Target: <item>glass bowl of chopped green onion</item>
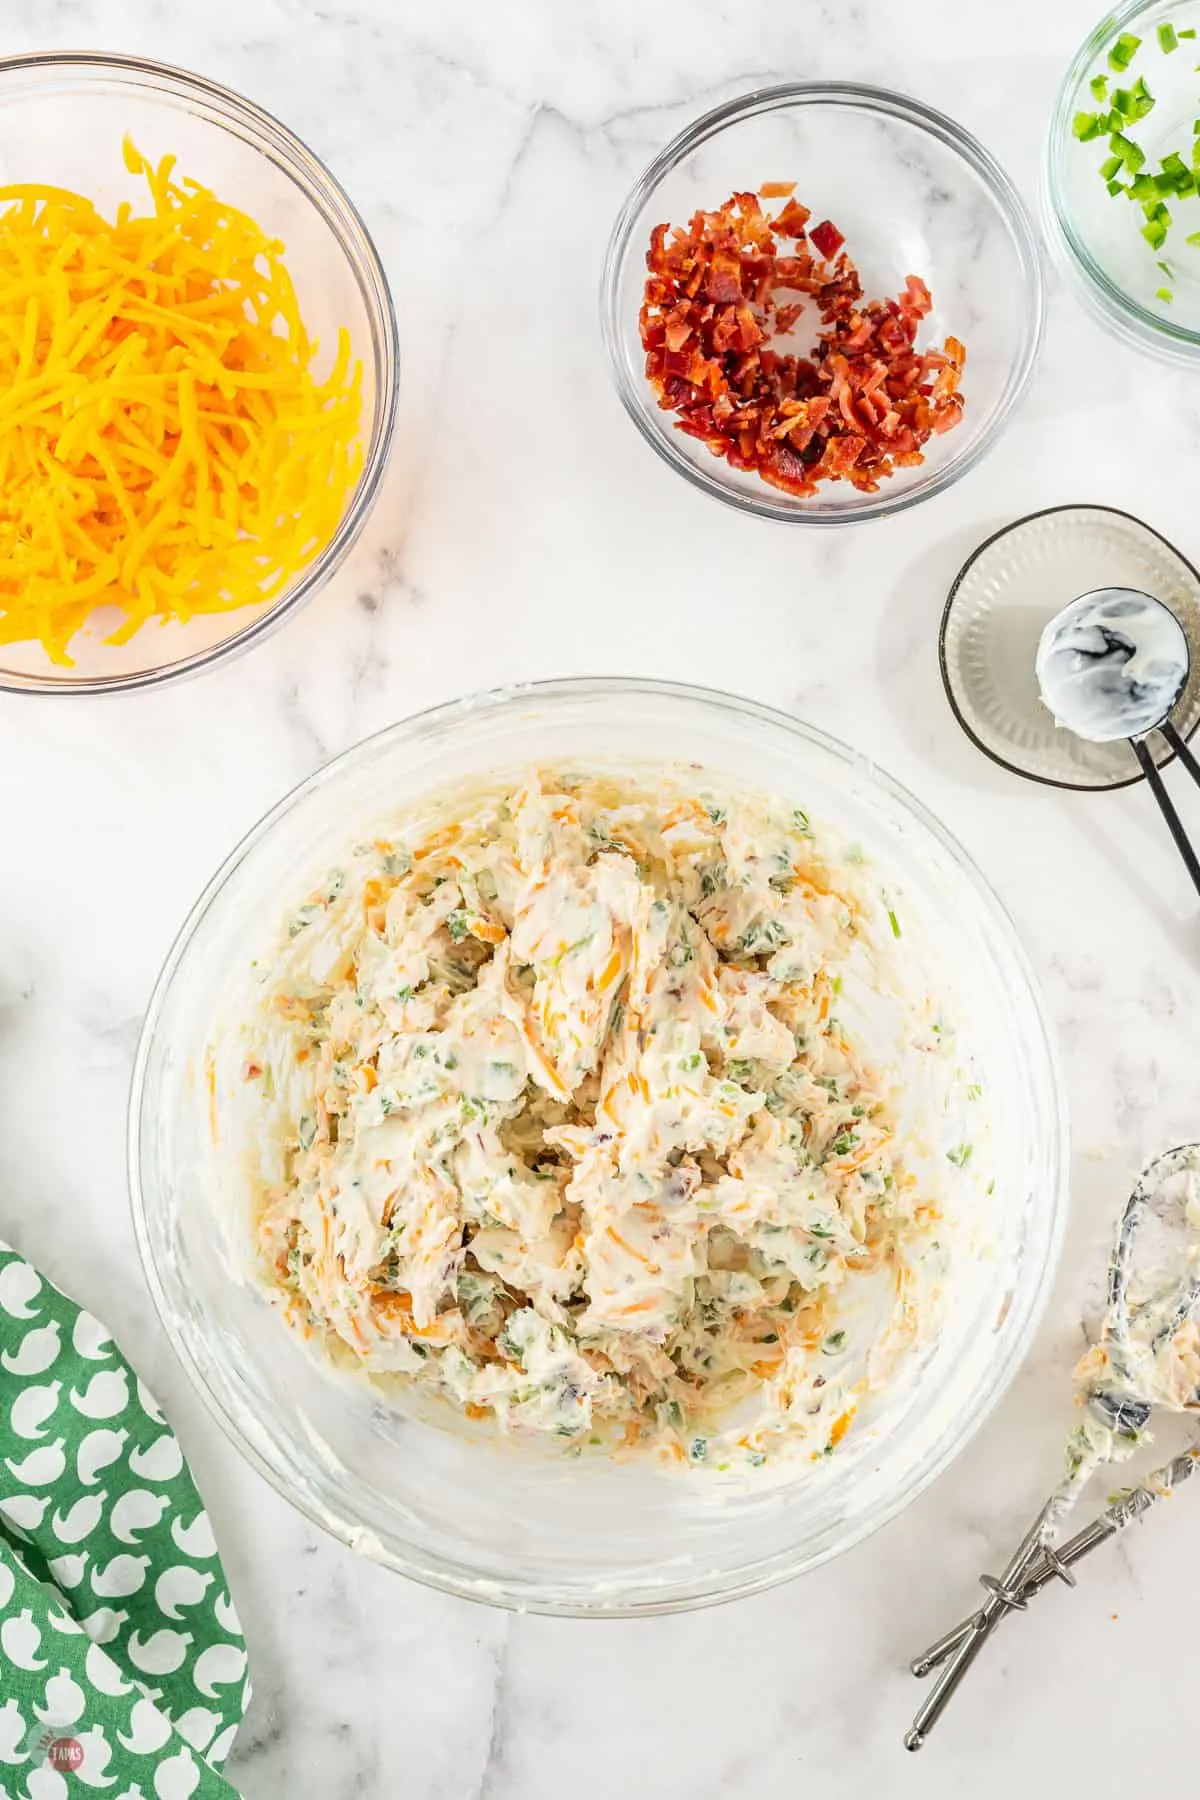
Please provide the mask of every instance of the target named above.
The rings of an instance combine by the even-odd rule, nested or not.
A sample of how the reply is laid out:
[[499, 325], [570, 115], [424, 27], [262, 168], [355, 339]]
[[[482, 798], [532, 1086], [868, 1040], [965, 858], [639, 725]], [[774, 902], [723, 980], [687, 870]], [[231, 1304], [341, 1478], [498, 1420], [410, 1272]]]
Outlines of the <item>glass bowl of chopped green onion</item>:
[[1105, 17], [1081, 46], [1062, 83], [1050, 125], [1045, 164], [1044, 204], [1049, 236], [1077, 291], [1110, 329], [1130, 344], [1173, 360], [1191, 362], [1200, 357], [1200, 0], [1175, 4], [1136, 0]]

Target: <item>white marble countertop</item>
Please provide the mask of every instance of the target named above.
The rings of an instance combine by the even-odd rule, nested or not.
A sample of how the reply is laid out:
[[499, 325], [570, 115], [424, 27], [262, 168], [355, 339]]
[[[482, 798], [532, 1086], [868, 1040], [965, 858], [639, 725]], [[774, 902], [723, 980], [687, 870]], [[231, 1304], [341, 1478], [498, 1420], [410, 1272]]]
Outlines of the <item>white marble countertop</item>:
[[[1159, 1789], [1192, 1770], [1190, 1656], [1166, 1641], [1179, 1604], [1174, 1565], [1196, 1550], [1200, 1519], [1190, 1492], [1002, 1634], [920, 1759], [899, 1747], [917, 1692], [904, 1661], [967, 1602], [977, 1570], [996, 1566], [1055, 1469], [1085, 1270], [1095, 1267], [1129, 1176], [1147, 1152], [1196, 1134], [1200, 943], [1194, 895], [1143, 792], [1080, 798], [1023, 785], [990, 766], [959, 734], [940, 691], [934, 637], [948, 582], [969, 548], [1004, 520], [1049, 503], [1088, 499], [1131, 507], [1195, 555], [1199, 379], [1161, 370], [1114, 345], [1056, 287], [1042, 361], [1016, 433], [951, 493], [886, 523], [816, 534], [739, 519], [690, 490], [638, 443], [610, 390], [596, 323], [595, 282], [608, 224], [634, 174], [679, 124], [731, 90], [774, 78], [827, 75], [887, 82], [956, 113], [1033, 193], [1044, 120], [1060, 70], [1099, 1], [965, 0], [700, 0], [660, 9], [632, 0], [518, 0], [501, 8], [450, 0], [211, 0], [187, 8], [150, 0], [9, 0], [4, 48], [105, 47], [170, 59], [235, 85], [284, 118], [332, 164], [367, 217], [393, 280], [405, 364], [394, 470], [366, 537], [331, 588], [270, 642], [207, 678], [117, 701], [0, 700], [0, 1232], [109, 1323], [172, 1413], [209, 1500], [249, 1636], [257, 1693], [230, 1768], [248, 1798], [497, 1800], [677, 1796], [1009, 1796], [1016, 1782], [1112, 1794], [1136, 1778]], [[795, 710], [867, 751], [931, 804], [973, 852], [1011, 909], [1041, 973], [1060, 1032], [1075, 1126], [1074, 1211], [1064, 1268], [1033, 1354], [998, 1413], [936, 1487], [872, 1541], [795, 1585], [721, 1610], [644, 1622], [592, 1625], [509, 1617], [408, 1585], [320, 1537], [249, 1470], [217, 1432], [166, 1345], [139, 1276], [128, 1215], [123, 1146], [126, 1089], [140, 1015], [165, 948], [198, 888], [246, 825], [322, 759], [396, 716], [479, 685], [576, 672], [631, 672], [720, 684]]]

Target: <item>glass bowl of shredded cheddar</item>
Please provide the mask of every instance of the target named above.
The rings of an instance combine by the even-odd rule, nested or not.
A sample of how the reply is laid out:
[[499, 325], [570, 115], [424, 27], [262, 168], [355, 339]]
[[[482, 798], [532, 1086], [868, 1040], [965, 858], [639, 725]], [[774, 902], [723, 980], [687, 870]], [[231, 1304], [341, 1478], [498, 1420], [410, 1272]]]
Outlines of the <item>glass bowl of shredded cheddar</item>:
[[334, 762], [285, 800], [232, 856], [188, 920], [150, 1006], [133, 1085], [129, 1163], [146, 1276], [176, 1348], [220, 1421], [276, 1486], [343, 1539], [391, 1566], [465, 1594], [549, 1611], [626, 1612], [690, 1605], [767, 1585], [841, 1550], [908, 1501], [967, 1440], [1014, 1371], [1045, 1293], [1061, 1223], [1065, 1143], [1059, 1082], [1036, 992], [1006, 917], [960, 850], [917, 804], [857, 756], [787, 717], [720, 695], [650, 683], [586, 680], [479, 696], [395, 727]]
[[337, 181], [290, 131], [246, 100], [195, 75], [112, 55], [7, 58], [0, 72], [0, 688], [77, 693], [136, 687], [194, 670], [257, 640], [330, 578], [362, 527], [378, 488], [393, 426], [397, 378], [396, 328], [386, 280], [367, 230]]

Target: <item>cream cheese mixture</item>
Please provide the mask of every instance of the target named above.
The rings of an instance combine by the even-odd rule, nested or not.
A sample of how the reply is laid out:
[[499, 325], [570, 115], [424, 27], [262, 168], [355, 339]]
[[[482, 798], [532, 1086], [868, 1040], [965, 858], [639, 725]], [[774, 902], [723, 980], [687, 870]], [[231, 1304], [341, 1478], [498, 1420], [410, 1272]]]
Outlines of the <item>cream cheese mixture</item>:
[[1054, 1515], [1057, 1519], [1102, 1463], [1125, 1460], [1151, 1439], [1150, 1426], [1153, 1412], [1195, 1413], [1200, 1410], [1200, 1333], [1195, 1315], [1200, 1294], [1200, 1147], [1188, 1143], [1155, 1160], [1138, 1184], [1146, 1197], [1137, 1238], [1137, 1254], [1123, 1294], [1111, 1295], [1094, 1341], [1075, 1370], [1076, 1394], [1083, 1415], [1067, 1443], [1066, 1468]]
[[838, 852], [801, 812], [765, 798], [715, 791], [697, 771], [588, 776], [545, 770], [455, 799], [416, 826], [396, 820], [348, 853], [296, 907], [207, 1056], [214, 1124], [236, 1141], [256, 1277], [293, 1327], [330, 1356], [400, 1389], [415, 1384], [469, 1418], [531, 1437], [726, 1469], [833, 1452], [861, 1404], [935, 1328], [952, 1239], [942, 1187], [963, 1180], [972, 1145], [912, 1143], [900, 1128], [900, 1070], [872, 1066], [848, 992], [890, 992], [909, 1048], [947, 1090], [961, 1077], [935, 1002], [906, 976], [902, 920], [859, 854]]
[[1044, 704], [1053, 712], [1056, 723], [1090, 742], [1110, 742], [1122, 737], [1135, 738], [1155, 728], [1169, 715], [1189, 677], [1189, 647], [1186, 634], [1171, 610], [1150, 596], [1131, 589], [1104, 589], [1081, 596], [1049, 622], [1040, 637], [1035, 669]]

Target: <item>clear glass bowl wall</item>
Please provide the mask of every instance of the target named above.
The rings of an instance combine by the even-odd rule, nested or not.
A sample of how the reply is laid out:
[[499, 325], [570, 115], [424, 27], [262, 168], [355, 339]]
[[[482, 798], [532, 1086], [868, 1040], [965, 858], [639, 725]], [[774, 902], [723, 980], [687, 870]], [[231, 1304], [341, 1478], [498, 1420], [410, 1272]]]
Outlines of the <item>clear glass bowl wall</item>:
[[[1047, 1027], [1029, 970], [1005, 913], [963, 852], [923, 808], [861, 757], [784, 715], [718, 694], [650, 683], [584, 680], [467, 699], [391, 728], [330, 764], [284, 800], [236, 850], [196, 905], [166, 965], [148, 1013], [133, 1083], [129, 1153], [136, 1230], [147, 1276], [165, 1325], [185, 1366], [225, 1430], [272, 1484], [310, 1517], [359, 1550], [407, 1574], [457, 1593], [524, 1609], [595, 1615], [667, 1610], [761, 1589], [844, 1550], [916, 1496], [974, 1432], [1012, 1375], [1029, 1340], [1052, 1270], [1063, 1213], [1065, 1140], [1061, 1094]], [[702, 763], [736, 785], [786, 795], [856, 838], [902, 894], [906, 917], [935, 935], [941, 969], [980, 1048], [996, 1116], [1003, 1224], [992, 1261], [957, 1300], [904, 1396], [868, 1411], [834, 1456], [785, 1484], [742, 1488], [598, 1462], [547, 1462], [467, 1441], [385, 1407], [367, 1385], [320, 1371], [266, 1303], [231, 1272], [214, 1212], [223, 1172], [210, 1140], [201, 1066], [204, 1045], [225, 991], [276, 928], [284, 905], [352, 843], [361, 828], [443, 786], [513, 764], [576, 765], [618, 757]]]

